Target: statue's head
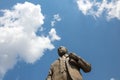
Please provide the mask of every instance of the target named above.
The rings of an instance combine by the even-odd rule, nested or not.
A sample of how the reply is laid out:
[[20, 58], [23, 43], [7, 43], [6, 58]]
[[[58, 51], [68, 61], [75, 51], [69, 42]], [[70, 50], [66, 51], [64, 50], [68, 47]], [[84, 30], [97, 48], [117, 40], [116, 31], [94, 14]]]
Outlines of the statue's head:
[[63, 46], [60, 46], [58, 49], [58, 55], [61, 57], [65, 54], [69, 53], [68, 52], [67, 48]]

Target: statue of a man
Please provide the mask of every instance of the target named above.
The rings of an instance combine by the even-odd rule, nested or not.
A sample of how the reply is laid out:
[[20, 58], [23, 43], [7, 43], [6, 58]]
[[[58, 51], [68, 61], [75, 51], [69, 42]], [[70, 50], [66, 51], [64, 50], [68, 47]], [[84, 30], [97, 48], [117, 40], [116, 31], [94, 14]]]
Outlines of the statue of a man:
[[49, 73], [46, 80], [82, 80], [82, 76], [80, 72], [80, 68], [81, 69], [85, 72], [90, 72], [91, 70], [91, 65], [84, 60], [80, 57], [78, 56], [74, 53], [69, 53], [68, 55], [68, 51], [67, 48], [66, 48], [62, 46], [61, 45], [58, 49], [58, 54], [60, 57], [52, 64], [50, 69], [49, 72]]

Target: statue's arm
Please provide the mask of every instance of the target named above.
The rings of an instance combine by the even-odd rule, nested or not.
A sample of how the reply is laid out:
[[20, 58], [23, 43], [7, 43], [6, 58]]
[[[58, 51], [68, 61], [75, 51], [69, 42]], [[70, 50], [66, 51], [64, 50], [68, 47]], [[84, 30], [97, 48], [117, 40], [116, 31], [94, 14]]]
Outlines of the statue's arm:
[[48, 75], [46, 79], [47, 80], [52, 80], [52, 68], [50, 68]]
[[79, 57], [75, 54], [74, 53], [70, 53], [69, 56], [71, 58], [75, 60], [78, 67], [79, 67], [85, 72], [90, 72], [91, 70], [91, 64], [87, 63], [85, 60], [80, 57]]
[[83, 59], [81, 58], [79, 58], [78, 63], [80, 67], [81, 67], [84, 72], [90, 72], [91, 70], [91, 64], [90, 64]]

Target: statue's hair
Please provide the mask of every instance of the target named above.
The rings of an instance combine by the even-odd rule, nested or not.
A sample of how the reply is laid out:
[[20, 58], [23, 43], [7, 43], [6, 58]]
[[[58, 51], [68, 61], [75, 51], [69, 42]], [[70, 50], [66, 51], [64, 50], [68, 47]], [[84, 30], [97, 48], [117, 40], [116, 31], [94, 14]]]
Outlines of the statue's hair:
[[68, 49], [64, 46], [60, 46], [58, 49], [62, 47], [64, 47], [66, 49], [66, 53], [68, 53]]

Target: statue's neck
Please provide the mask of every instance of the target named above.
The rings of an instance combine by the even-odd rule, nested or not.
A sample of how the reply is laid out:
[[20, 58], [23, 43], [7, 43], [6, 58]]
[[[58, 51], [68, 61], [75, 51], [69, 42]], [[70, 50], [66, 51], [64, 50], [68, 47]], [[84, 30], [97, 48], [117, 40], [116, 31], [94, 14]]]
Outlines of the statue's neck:
[[65, 55], [61, 56], [61, 58], [64, 57], [66, 58], [70, 55], [66, 54], [63, 54]]

